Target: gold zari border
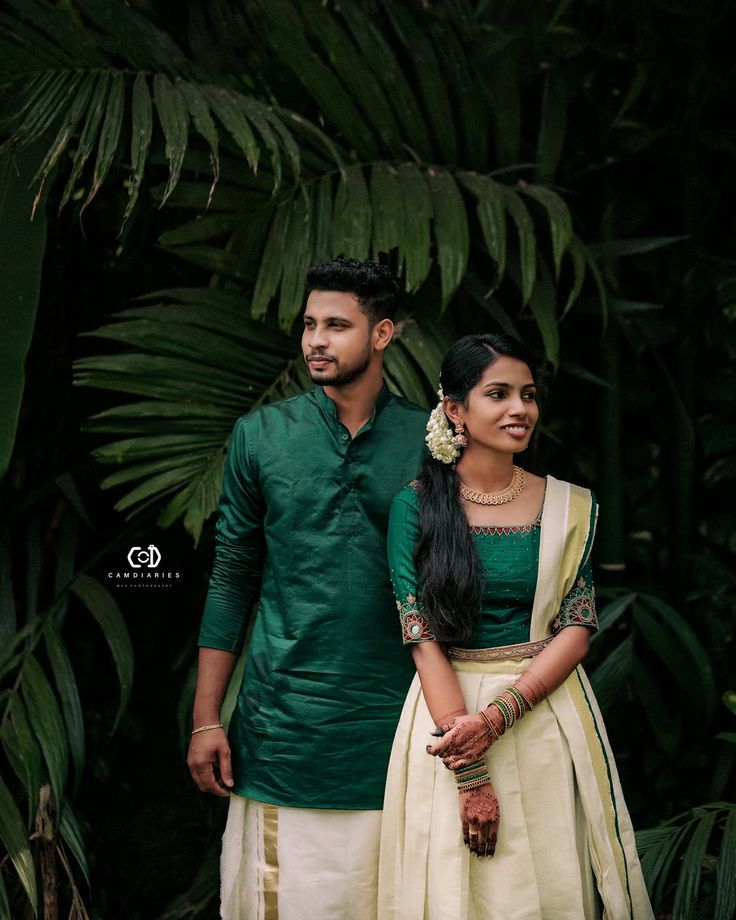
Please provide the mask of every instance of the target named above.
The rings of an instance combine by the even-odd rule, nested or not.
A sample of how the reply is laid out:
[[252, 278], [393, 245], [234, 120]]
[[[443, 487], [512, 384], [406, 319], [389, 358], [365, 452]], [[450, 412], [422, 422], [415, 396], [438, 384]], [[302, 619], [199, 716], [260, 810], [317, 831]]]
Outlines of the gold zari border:
[[549, 636], [541, 641], [489, 648], [471, 649], [452, 647], [447, 649], [448, 658], [463, 661], [488, 661], [532, 657], [536, 656], [551, 642], [553, 637]]
[[278, 904], [279, 874], [278, 851], [278, 806], [264, 802], [263, 807], [264, 829], [263, 835], [264, 851], [263, 887], [264, 903], [264, 920], [278, 920], [279, 909]]

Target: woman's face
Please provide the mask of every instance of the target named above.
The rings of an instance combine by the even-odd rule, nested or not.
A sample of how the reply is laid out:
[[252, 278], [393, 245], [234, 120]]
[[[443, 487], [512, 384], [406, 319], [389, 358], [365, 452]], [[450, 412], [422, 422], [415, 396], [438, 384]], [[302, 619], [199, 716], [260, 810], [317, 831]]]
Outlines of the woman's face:
[[464, 422], [469, 447], [476, 445], [506, 453], [515, 453], [524, 450], [528, 444], [539, 416], [534, 380], [528, 366], [518, 359], [503, 356], [498, 358], [485, 371], [478, 383], [469, 393], [466, 405], [446, 402], [446, 411], [454, 420], [459, 419]]

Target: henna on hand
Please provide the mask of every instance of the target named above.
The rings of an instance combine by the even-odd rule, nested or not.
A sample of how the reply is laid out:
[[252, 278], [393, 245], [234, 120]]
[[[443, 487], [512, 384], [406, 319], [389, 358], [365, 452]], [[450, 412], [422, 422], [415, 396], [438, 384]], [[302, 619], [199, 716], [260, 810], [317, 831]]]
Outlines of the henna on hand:
[[467, 709], [464, 707], [442, 715], [439, 719], [435, 720], [436, 728], [429, 733], [436, 737], [442, 737], [454, 726], [456, 717], [467, 714]]
[[500, 816], [500, 811], [498, 802], [492, 783], [489, 782], [479, 788], [460, 794], [460, 815], [462, 824], [464, 841], [471, 851], [479, 857], [493, 856], [495, 852]]
[[439, 742], [432, 746], [427, 746], [427, 753], [433, 756], [441, 756], [447, 769], [454, 769], [474, 762], [481, 758], [491, 745], [494, 739], [488, 725], [477, 712], [469, 715], [456, 718], [454, 725], [443, 737]]

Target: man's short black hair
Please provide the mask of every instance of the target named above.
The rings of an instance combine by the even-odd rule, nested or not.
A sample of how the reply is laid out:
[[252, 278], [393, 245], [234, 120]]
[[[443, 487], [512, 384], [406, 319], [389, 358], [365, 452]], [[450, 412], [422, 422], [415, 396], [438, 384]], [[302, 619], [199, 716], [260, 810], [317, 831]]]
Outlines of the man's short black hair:
[[339, 291], [355, 294], [362, 311], [367, 315], [371, 326], [385, 318], [393, 319], [395, 312], [399, 285], [393, 273], [385, 266], [370, 260], [361, 261], [353, 258], [337, 258], [311, 267], [306, 274], [306, 291]]

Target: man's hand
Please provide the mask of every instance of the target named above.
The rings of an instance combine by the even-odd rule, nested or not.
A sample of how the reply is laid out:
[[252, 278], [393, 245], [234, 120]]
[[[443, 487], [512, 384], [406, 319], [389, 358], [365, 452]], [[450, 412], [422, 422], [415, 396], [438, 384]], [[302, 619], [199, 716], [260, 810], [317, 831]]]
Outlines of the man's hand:
[[231, 760], [228, 740], [224, 729], [218, 728], [194, 734], [192, 737], [187, 758], [187, 764], [193, 779], [200, 791], [209, 792], [222, 797], [228, 796], [233, 783]]
[[470, 851], [480, 857], [492, 857], [495, 852], [500, 816], [499, 805], [491, 781], [478, 788], [460, 794], [460, 816], [462, 824], [463, 838]]

